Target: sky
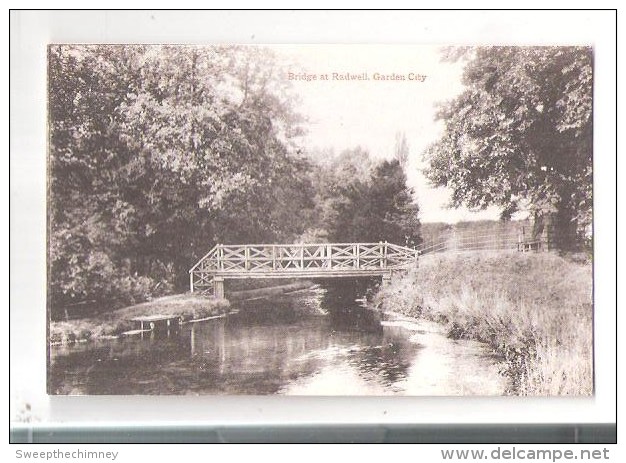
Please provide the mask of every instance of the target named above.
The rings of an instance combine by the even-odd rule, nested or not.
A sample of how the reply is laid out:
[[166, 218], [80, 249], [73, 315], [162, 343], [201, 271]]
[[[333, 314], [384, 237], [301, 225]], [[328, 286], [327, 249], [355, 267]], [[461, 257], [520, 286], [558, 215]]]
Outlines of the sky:
[[[300, 100], [296, 108], [309, 119], [303, 143], [310, 149], [332, 149], [336, 153], [358, 146], [366, 149], [374, 159], [390, 158], [394, 151], [396, 133], [404, 131], [410, 148], [407, 170], [408, 185], [414, 188], [416, 199], [420, 207], [422, 222], [455, 222], [463, 220], [498, 219], [499, 209], [493, 208], [480, 212], [447, 208], [451, 192], [444, 188], [432, 188], [421, 171], [426, 165], [422, 158], [423, 150], [442, 134], [443, 124], [434, 120], [437, 104], [453, 98], [462, 91], [462, 65], [455, 63], [443, 63], [440, 59], [440, 47], [404, 45], [281, 45], [272, 47], [278, 56], [287, 63], [285, 79], [289, 81]], [[368, 80], [338, 80], [347, 73], [361, 75], [366, 72]], [[392, 79], [380, 80], [379, 76], [388, 76]]]

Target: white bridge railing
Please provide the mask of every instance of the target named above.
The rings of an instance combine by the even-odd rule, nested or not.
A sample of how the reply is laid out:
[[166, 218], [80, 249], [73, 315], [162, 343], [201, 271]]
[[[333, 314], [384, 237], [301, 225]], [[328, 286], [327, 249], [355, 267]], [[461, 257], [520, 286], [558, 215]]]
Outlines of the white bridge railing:
[[390, 275], [391, 271], [398, 269], [405, 269], [417, 264], [418, 257], [433, 254], [478, 251], [515, 250], [524, 252], [550, 249], [548, 243], [538, 240], [529, 240], [517, 233], [465, 233], [459, 232], [440, 237], [437, 242], [423, 243], [419, 248], [414, 249], [385, 242], [373, 243], [270, 244], [244, 245], [216, 245], [189, 270], [191, 291], [198, 290], [210, 293], [223, 293], [223, 279], [248, 278], [321, 278], [330, 277]]
[[402, 269], [416, 263], [419, 254], [417, 250], [384, 242], [377, 243], [342, 243], [300, 244], [216, 245], [189, 270], [191, 290], [200, 289], [210, 289], [213, 285], [215, 276], [229, 278], [306, 277], [381, 275], [396, 269]]

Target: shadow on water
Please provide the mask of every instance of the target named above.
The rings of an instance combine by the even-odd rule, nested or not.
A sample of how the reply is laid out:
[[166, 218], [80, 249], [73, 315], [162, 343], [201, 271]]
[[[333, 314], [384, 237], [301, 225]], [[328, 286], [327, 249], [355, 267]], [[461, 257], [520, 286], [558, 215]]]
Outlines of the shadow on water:
[[[354, 300], [364, 296], [370, 283], [330, 284], [325, 282], [319, 289], [282, 296], [271, 301], [261, 300], [238, 303], [239, 312], [224, 318], [186, 325], [169, 336], [160, 333], [142, 338], [138, 336], [53, 348], [50, 372], [51, 394], [270, 394], [283, 392], [293, 384], [300, 384], [333, 370], [350, 371], [358, 387], [374, 384], [379, 392], [397, 393], [396, 383], [404, 380], [420, 346], [408, 340], [407, 332], [399, 328], [380, 325], [380, 313], [364, 307]], [[322, 393], [333, 394], [334, 390], [323, 390]]]
[[325, 290], [320, 304], [328, 311], [333, 328], [337, 330], [357, 331], [382, 334], [381, 316], [379, 312], [359, 303], [366, 298], [376, 284], [374, 279], [341, 279], [325, 280], [320, 283]]
[[286, 324], [290, 324], [295, 323], [297, 319], [297, 308], [294, 301], [283, 297], [277, 297], [272, 300], [262, 299], [241, 302], [234, 305], [234, 308], [239, 312], [234, 316], [241, 324], [258, 325], [272, 325], [277, 323]]

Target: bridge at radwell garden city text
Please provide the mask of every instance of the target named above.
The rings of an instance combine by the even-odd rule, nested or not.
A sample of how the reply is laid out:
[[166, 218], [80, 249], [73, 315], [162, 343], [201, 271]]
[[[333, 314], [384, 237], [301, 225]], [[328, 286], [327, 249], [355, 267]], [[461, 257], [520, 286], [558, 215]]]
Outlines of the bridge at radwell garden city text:
[[199, 291], [213, 294], [218, 297], [224, 297], [224, 280], [229, 279], [308, 278], [371, 277], [381, 276], [384, 284], [390, 280], [392, 271], [408, 268], [417, 264], [419, 251], [414, 249], [385, 242], [377, 243], [344, 243], [300, 244], [216, 245], [189, 270], [191, 292]]

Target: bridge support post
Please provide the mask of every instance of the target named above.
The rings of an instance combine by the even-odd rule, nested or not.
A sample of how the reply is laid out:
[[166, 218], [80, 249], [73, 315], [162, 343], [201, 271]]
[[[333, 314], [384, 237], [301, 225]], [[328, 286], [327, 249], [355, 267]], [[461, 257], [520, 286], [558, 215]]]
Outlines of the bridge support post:
[[214, 297], [219, 298], [224, 298], [225, 296], [224, 285], [224, 278], [222, 277], [217, 276], [213, 278], [214, 296]]
[[382, 277], [382, 287], [384, 288], [388, 287], [391, 283], [391, 274], [384, 274]]

